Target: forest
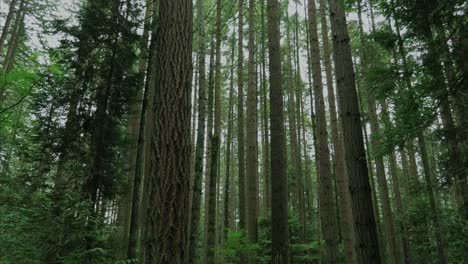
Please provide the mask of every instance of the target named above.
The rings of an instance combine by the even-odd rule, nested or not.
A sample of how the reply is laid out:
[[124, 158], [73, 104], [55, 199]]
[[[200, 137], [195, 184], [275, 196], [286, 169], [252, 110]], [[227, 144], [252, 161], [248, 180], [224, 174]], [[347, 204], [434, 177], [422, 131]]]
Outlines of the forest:
[[463, 0], [0, 0], [0, 264], [299, 264], [303, 263], [344, 264], [460, 264], [468, 262], [468, 2]]

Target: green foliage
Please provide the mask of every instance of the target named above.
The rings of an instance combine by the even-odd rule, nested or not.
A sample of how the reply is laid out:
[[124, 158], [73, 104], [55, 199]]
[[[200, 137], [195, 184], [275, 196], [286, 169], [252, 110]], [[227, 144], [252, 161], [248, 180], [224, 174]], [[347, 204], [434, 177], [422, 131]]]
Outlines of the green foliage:
[[259, 248], [259, 244], [250, 243], [247, 238], [243, 230], [238, 231], [234, 231], [228, 230], [227, 238], [224, 242], [223, 246], [217, 249], [217, 253], [221, 260], [220, 262], [228, 264], [231, 263], [237, 263], [242, 255], [246, 256], [250, 256], [255, 255]]

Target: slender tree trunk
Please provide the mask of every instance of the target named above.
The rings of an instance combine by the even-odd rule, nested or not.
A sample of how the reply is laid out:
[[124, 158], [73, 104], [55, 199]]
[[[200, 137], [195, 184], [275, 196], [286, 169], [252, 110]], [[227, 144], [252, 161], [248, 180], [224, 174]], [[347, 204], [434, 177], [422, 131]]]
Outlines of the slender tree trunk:
[[198, 68], [199, 72], [198, 77], [198, 111], [196, 144], [195, 157], [194, 178], [191, 201], [192, 200], [190, 227], [188, 255], [188, 263], [192, 264], [196, 263], [197, 257], [197, 242], [200, 236], [199, 227], [200, 223], [202, 186], [203, 170], [203, 156], [205, 148], [206, 109], [207, 108], [206, 87], [206, 53], [205, 32], [204, 1], [200, 0], [197, 3], [197, 16], [199, 49], [198, 52]]
[[233, 122], [234, 92], [234, 66], [235, 44], [235, 27], [234, 27], [232, 39], [231, 50], [230, 80], [229, 95], [228, 118], [228, 124], [226, 146], [226, 155], [225, 164], [226, 168], [225, 172], [226, 178], [225, 176], [224, 199], [224, 238], [227, 238], [228, 229], [232, 228], [230, 224], [231, 219], [232, 215], [230, 213], [230, 200], [232, 195], [232, 191], [231, 178], [232, 177], [231, 170], [231, 162], [232, 142]]
[[[154, 125], [152, 129], [150, 174], [148, 174], [146, 199], [155, 203], [147, 203], [146, 210], [146, 225], [145, 232], [146, 238], [144, 242], [145, 256], [143, 263], [161, 263], [181, 264], [186, 261], [187, 250], [189, 218], [189, 211], [191, 144], [190, 124], [192, 67], [192, 1], [187, 0], [167, 1], [160, 1], [159, 14], [159, 27], [157, 36], [156, 63], [155, 89], [154, 103], [152, 108], [154, 113]], [[173, 75], [174, 71], [180, 74]]]
[[270, 116], [271, 138], [271, 172], [272, 206], [272, 236], [272, 264], [289, 264], [289, 246], [288, 215], [288, 192], [286, 168], [286, 147], [284, 127], [283, 97], [282, 84], [281, 60], [280, 39], [280, 20], [279, 5], [277, 0], [268, 0], [267, 4], [268, 24], [268, 37], [270, 80]]
[[[306, 0], [303, 1], [305, 17], [306, 40], [307, 60], [307, 64], [308, 70], [307, 70], [309, 89], [311, 116], [313, 144], [313, 149], [315, 153], [317, 148], [316, 125], [316, 121], [314, 110], [314, 105], [312, 77], [310, 46], [310, 34], [307, 7]], [[313, 195], [314, 191], [313, 189], [311, 175], [306, 176], [306, 185], [307, 184], [310, 189], [309, 193], [310, 199], [310, 207], [308, 210], [309, 214], [309, 218], [314, 226], [313, 222], [320, 217], [315, 217], [314, 200]], [[317, 159], [317, 155], [315, 155], [315, 165], [316, 171], [318, 171], [317, 166], [318, 164]], [[318, 231], [319, 220], [316, 221], [317, 227]], [[307, 182], [310, 179], [310, 186]], [[320, 236], [320, 232], [317, 232], [318, 236]], [[320, 244], [320, 238], [318, 242]]]
[[345, 161], [343, 154], [343, 143], [342, 145], [343, 136], [340, 132], [338, 125], [337, 109], [335, 101], [335, 97], [332, 72], [328, 34], [328, 28], [326, 18], [326, 4], [325, 0], [320, 0], [320, 10], [321, 26], [324, 60], [327, 85], [328, 100], [330, 111], [330, 124], [332, 136], [334, 159], [334, 168], [337, 181], [337, 186], [339, 198], [339, 209], [341, 213], [340, 221], [344, 243], [345, 261], [353, 264], [356, 258], [354, 249], [355, 247], [354, 228], [352, 220], [351, 201], [351, 197], [349, 191], [349, 182], [347, 172], [344, 165]]
[[244, 73], [243, 67], [244, 63], [243, 30], [243, 12], [244, 0], [239, 0], [239, 14], [238, 29], [239, 33], [238, 44], [238, 63], [237, 68], [238, 92], [237, 97], [238, 101], [237, 110], [238, 115], [237, 118], [237, 127], [238, 133], [237, 137], [238, 147], [238, 173], [239, 217], [239, 228], [244, 229], [246, 226], [246, 207], [245, 178], [245, 153], [244, 144], [245, 140], [244, 101]]
[[215, 264], [216, 231], [216, 212], [217, 200], [216, 196], [217, 192], [216, 186], [219, 175], [218, 171], [220, 147], [221, 125], [221, 40], [221, 20], [222, 2], [221, 0], [217, 0], [216, 25], [216, 50], [215, 73], [214, 110], [214, 130], [210, 137], [211, 141], [211, 148], [210, 175], [208, 188], [207, 227], [207, 253], [206, 264]]
[[319, 202], [321, 225], [323, 237], [326, 245], [325, 252], [325, 263], [338, 263], [338, 235], [336, 219], [336, 212], [334, 202], [334, 194], [333, 190], [332, 177], [330, 173], [330, 152], [328, 146], [328, 139], [326, 123], [325, 109], [325, 105], [323, 93], [322, 74], [322, 70], [320, 62], [320, 54], [317, 29], [317, 16], [315, 2], [312, 0], [308, 2], [308, 9], [310, 38], [314, 94], [316, 101], [315, 105], [317, 132], [317, 145], [318, 149], [316, 151], [318, 158], [319, 195]]
[[302, 118], [301, 114], [302, 96], [303, 93], [302, 88], [302, 84], [300, 62], [299, 34], [298, 11], [298, 4], [296, 1], [295, 6], [296, 10], [295, 19], [295, 38], [294, 36], [295, 53], [294, 66], [295, 64], [296, 95], [295, 110], [294, 112], [296, 116], [297, 144], [297, 157], [299, 172], [297, 176], [296, 183], [299, 201], [299, 218], [301, 225], [301, 231], [303, 234], [302, 239], [304, 243], [307, 239], [306, 234], [307, 227], [305, 202], [304, 197], [304, 181], [302, 165], [302, 157], [301, 132], [302, 128], [301, 123]]
[[436, 238], [436, 242], [438, 254], [438, 258], [439, 263], [443, 264], [448, 263], [446, 254], [445, 250], [444, 241], [442, 235], [441, 225], [437, 205], [435, 199], [433, 188], [432, 177], [432, 171], [429, 164], [429, 160], [426, 148], [426, 145], [423, 133], [421, 130], [418, 134], [418, 143], [422, 161], [423, 165], [424, 175], [426, 183], [426, 190], [429, 197], [429, 201], [431, 209], [431, 215], [434, 226], [434, 230]]
[[211, 173], [211, 148], [212, 150], [211, 138], [213, 127], [214, 117], [213, 113], [214, 91], [215, 53], [215, 44], [212, 40], [210, 54], [209, 79], [208, 84], [209, 87], [208, 92], [207, 126], [206, 137], [205, 169], [204, 188], [204, 228], [205, 226], [204, 235], [204, 258], [206, 262], [208, 251], [207, 243], [208, 233], [208, 208], [209, 200], [209, 184]]
[[265, 138], [263, 151], [264, 157], [263, 170], [265, 174], [264, 176], [265, 180], [264, 186], [265, 190], [265, 210], [269, 215], [271, 211], [271, 185], [270, 156], [269, 127], [268, 122], [268, 109], [267, 100], [266, 61], [266, 54], [265, 45], [266, 41], [265, 32], [266, 34], [265, 25], [265, 16], [264, 12], [265, 6], [265, 0], [261, 0], [261, 40], [261, 55], [262, 76], [263, 76], [261, 89], [262, 103], [262, 109], [263, 129]]
[[295, 187], [295, 191], [293, 196], [294, 200], [294, 205], [295, 209], [299, 212], [300, 216], [299, 216], [301, 224], [299, 236], [300, 241], [304, 243], [305, 235], [305, 231], [304, 227], [303, 218], [301, 214], [305, 211], [301, 209], [304, 203], [302, 197], [301, 193], [302, 185], [300, 181], [301, 169], [299, 160], [300, 158], [300, 154], [298, 148], [298, 141], [296, 117], [296, 100], [295, 96], [293, 78], [294, 72], [292, 62], [292, 51], [290, 37], [290, 25], [289, 16], [286, 11], [285, 17], [286, 15], [287, 38], [286, 42], [288, 47], [287, 60], [289, 70], [288, 73], [288, 80], [287, 84], [288, 88], [288, 123], [289, 127], [290, 149], [290, 153], [292, 164], [293, 169], [293, 173], [292, 182]]
[[344, 142], [346, 165], [348, 172], [353, 212], [353, 219], [355, 224], [356, 240], [356, 254], [358, 263], [380, 263], [381, 259], [379, 251], [379, 246], [373, 207], [372, 202], [372, 198], [366, 159], [358, 101], [358, 98], [356, 90], [351, 51], [350, 40], [346, 26], [346, 17], [340, 1], [339, 5], [336, 0], [330, 0], [330, 16], [333, 39], [333, 44], [339, 103], [339, 111], [341, 119], [343, 132], [346, 136]]
[[[3, 74], [10, 72], [13, 67], [14, 63], [14, 59], [21, 39], [24, 32], [24, 23], [26, 12], [27, 4], [25, 0], [21, 0], [18, 10], [14, 13], [16, 13], [15, 21], [11, 30], [11, 34], [8, 47], [7, 52], [4, 58], [2, 66]], [[0, 49], [0, 55], [3, 53]]]
[[[446, 139], [448, 144], [448, 152], [450, 156], [450, 160], [454, 163], [449, 168], [449, 174], [454, 176], [454, 187], [457, 199], [457, 205], [461, 216], [468, 220], [468, 171], [466, 167], [462, 165], [466, 155], [464, 158], [461, 146], [466, 143], [464, 137], [466, 136], [463, 132], [463, 128], [466, 118], [462, 118], [463, 106], [459, 101], [466, 97], [461, 90], [468, 88], [462, 85], [458, 89], [455, 86], [457, 82], [452, 60], [451, 61], [449, 47], [446, 40], [447, 38], [444, 28], [438, 28], [439, 38], [443, 38], [439, 45], [442, 45], [442, 54], [438, 53], [442, 62], [444, 72], [447, 82], [447, 87], [449, 92], [455, 90], [454, 94], [449, 96], [449, 100], [442, 104], [442, 119], [445, 130]], [[458, 127], [456, 126], [455, 121], [458, 121]], [[454, 113], [452, 114], [452, 108]]]
[[12, 0], [10, 4], [8, 12], [2, 31], [0, 38], [0, 56], [4, 55], [3, 54], [3, 50], [6, 39], [8, 34], [10, 30], [10, 26], [14, 16], [16, 12], [15, 11], [16, 6], [18, 2], [18, 0]]
[[[393, 215], [391, 208], [390, 200], [386, 177], [383, 157], [381, 151], [381, 143], [379, 137], [380, 130], [376, 107], [376, 102], [373, 93], [368, 88], [367, 97], [367, 102], [369, 114], [369, 121], [371, 128], [372, 155], [374, 156], [377, 178], [380, 192], [380, 196], [382, 204], [382, 208], [384, 220], [384, 225], [386, 238], [389, 244], [389, 249], [390, 263], [400, 263], [401, 257], [400, 251], [397, 244]], [[360, 36], [362, 48], [361, 49], [362, 71], [364, 75], [366, 74], [369, 62], [367, 52], [367, 40], [365, 39], [362, 22], [361, 13], [361, 1], [358, 1], [358, 12]]]
[[[235, 160], [236, 159], [232, 158], [228, 161], [231, 163], [230, 168], [230, 176], [231, 174], [230, 181], [230, 190], [229, 209], [229, 228], [234, 231], [236, 230], [236, 184], [236, 178], [234, 177], [235, 173]], [[233, 157], [236, 152], [236, 146], [234, 143], [234, 138], [232, 142], [231, 153], [231, 157]], [[233, 107], [233, 111], [232, 118], [234, 119], [234, 109]], [[234, 120], [233, 120], [232, 119], [233, 125], [233, 133], [234, 131]]]
[[[253, 243], [257, 243], [257, 232], [258, 192], [257, 188], [258, 176], [257, 138], [257, 97], [256, 70], [255, 53], [256, 49], [255, 44], [255, 0], [249, 0], [249, 33], [248, 48], [249, 52], [248, 65], [248, 82], [247, 105], [247, 148], [246, 171], [246, 183], [247, 205], [247, 232], [249, 241]], [[255, 255], [249, 257], [249, 263], [256, 263]]]
[[[403, 221], [404, 215], [403, 207], [403, 203], [400, 190], [400, 179], [398, 173], [398, 168], [396, 156], [395, 151], [392, 149], [389, 155], [389, 168], [392, 181], [393, 185], [393, 194], [396, 212], [397, 214], [397, 223], [400, 230], [403, 258], [403, 263], [410, 263], [409, 252], [409, 246], [407, 238], [408, 238], [406, 225]], [[384, 99], [381, 104], [382, 106], [382, 115], [383, 121], [387, 126], [392, 127], [387, 107], [387, 104]]]
[[[127, 255], [128, 260], [137, 258], [137, 247], [139, 239], [139, 216], [140, 210], [141, 188], [143, 173], [144, 137], [144, 131], [146, 124], [145, 115], [146, 105], [142, 105], [141, 100], [143, 97], [143, 91], [145, 84], [145, 77], [148, 61], [148, 43], [153, 11], [153, 0], [146, 0], [146, 7], [144, 27], [142, 39], [140, 45], [139, 78], [139, 86], [137, 89], [130, 113], [130, 119], [127, 125], [127, 131], [130, 142], [129, 159], [129, 185], [130, 191], [128, 195], [128, 202], [129, 218], [127, 218], [129, 223], [125, 225], [124, 229], [129, 228]], [[144, 93], [147, 94], [147, 89]], [[144, 104], [148, 103], [143, 101]]]

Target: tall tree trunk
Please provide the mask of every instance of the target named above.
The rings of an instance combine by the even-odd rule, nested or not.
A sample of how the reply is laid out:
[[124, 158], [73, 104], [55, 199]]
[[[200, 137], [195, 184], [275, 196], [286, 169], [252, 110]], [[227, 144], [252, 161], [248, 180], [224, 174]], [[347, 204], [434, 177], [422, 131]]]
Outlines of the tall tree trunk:
[[[393, 215], [391, 208], [390, 200], [386, 177], [384, 162], [383, 158], [379, 132], [380, 134], [379, 122], [376, 109], [377, 105], [372, 91], [368, 87], [367, 96], [367, 102], [369, 118], [369, 122], [371, 127], [371, 132], [372, 154], [374, 157], [376, 169], [376, 173], [378, 182], [384, 220], [384, 224], [386, 239], [389, 244], [389, 249], [390, 263], [400, 263], [401, 259], [400, 251], [397, 244]], [[361, 64], [363, 75], [366, 75], [369, 64], [367, 46], [367, 40], [365, 39], [362, 22], [361, 1], [357, 2], [358, 7], [359, 29], [362, 48], [360, 53], [362, 62]]]
[[[449, 160], [451, 161], [451, 166], [448, 166], [449, 174], [454, 177], [454, 186], [456, 197], [457, 205], [461, 216], [468, 220], [468, 171], [466, 167], [462, 165], [464, 160], [463, 152], [460, 146], [466, 143], [463, 139], [464, 136], [463, 131], [463, 123], [466, 118], [461, 117], [461, 113], [459, 100], [463, 100], [463, 92], [455, 92], [455, 94], [451, 96], [442, 103], [441, 108], [442, 120], [448, 145]], [[450, 58], [450, 53], [448, 45], [446, 41], [447, 37], [443, 28], [438, 28], [439, 38], [443, 38], [439, 45], [442, 45], [442, 55], [438, 53], [442, 63], [444, 72], [447, 82], [447, 91], [460, 90], [464, 89], [454, 87], [456, 83], [456, 75], [454, 71], [452, 60]], [[455, 109], [454, 113], [457, 120], [460, 124], [459, 125], [462, 129], [458, 132], [454, 121], [455, 119], [452, 113], [451, 109]], [[464, 90], [468, 89], [466, 86]], [[458, 96], [462, 98], [455, 98]]]
[[301, 242], [304, 242], [305, 236], [305, 232], [303, 220], [301, 213], [305, 212], [302, 208], [303, 204], [303, 196], [301, 192], [302, 186], [301, 182], [299, 181], [301, 173], [300, 158], [300, 153], [298, 149], [298, 141], [296, 117], [296, 100], [295, 96], [293, 79], [294, 73], [292, 61], [292, 50], [290, 38], [290, 25], [289, 16], [286, 11], [285, 17], [286, 15], [287, 38], [286, 42], [288, 47], [287, 60], [289, 70], [288, 73], [288, 79], [287, 83], [288, 89], [288, 123], [289, 127], [290, 149], [290, 153], [293, 170], [293, 174], [292, 181], [295, 187], [293, 198], [294, 198], [294, 207], [299, 212], [301, 225], [300, 228], [299, 238]]
[[265, 16], [264, 12], [265, 8], [265, 0], [261, 0], [261, 54], [262, 62], [261, 60], [262, 74], [263, 78], [262, 79], [261, 91], [262, 103], [262, 113], [264, 137], [265, 138], [264, 142], [263, 155], [264, 153], [263, 167], [265, 183], [264, 182], [265, 194], [265, 213], [270, 214], [271, 210], [271, 185], [270, 156], [269, 127], [268, 122], [268, 115], [267, 94], [266, 55], [265, 45], [266, 41], [265, 32], [266, 34], [265, 25]]
[[305, 202], [304, 197], [304, 181], [302, 165], [302, 150], [301, 133], [302, 127], [301, 123], [302, 117], [301, 115], [302, 97], [303, 92], [302, 87], [300, 60], [299, 35], [298, 8], [298, 1], [295, 4], [296, 11], [295, 16], [295, 35], [294, 39], [295, 51], [294, 66], [295, 64], [296, 95], [295, 110], [294, 112], [296, 116], [297, 144], [297, 158], [299, 170], [296, 181], [297, 191], [299, 195], [299, 218], [301, 226], [302, 238], [303, 242], [307, 240], [306, 233], [307, 227]]
[[[400, 230], [403, 258], [403, 263], [410, 263], [409, 254], [409, 246], [407, 238], [408, 238], [406, 225], [403, 220], [404, 218], [403, 204], [400, 189], [400, 179], [398, 173], [398, 168], [396, 156], [395, 151], [392, 149], [389, 155], [389, 168], [392, 181], [393, 185], [393, 194], [395, 207], [397, 215], [397, 220], [398, 226]], [[382, 114], [383, 122], [389, 127], [393, 126], [391, 122], [387, 107], [387, 104], [384, 99], [381, 104], [382, 108]]]
[[426, 148], [426, 145], [423, 133], [421, 130], [418, 134], [418, 143], [422, 161], [423, 165], [424, 175], [426, 183], [426, 189], [431, 209], [431, 215], [434, 226], [434, 230], [436, 238], [436, 242], [438, 254], [438, 259], [439, 263], [443, 264], [448, 263], [446, 254], [445, 250], [444, 241], [442, 235], [441, 225], [437, 205], [435, 199], [433, 188], [432, 177], [432, 171], [429, 164], [429, 160]]
[[[369, 168], [369, 180], [371, 189], [372, 201], [374, 211], [374, 215], [376, 223], [376, 228], [380, 245], [379, 249], [381, 257], [381, 262], [386, 264], [385, 253], [385, 249], [383, 241], [382, 224], [379, 207], [379, 201], [378, 203], [377, 193], [374, 174], [374, 170], [372, 162], [370, 155], [367, 155], [367, 161]], [[369, 137], [367, 131], [366, 126], [363, 127], [366, 150], [370, 150]]]
[[216, 49], [215, 72], [214, 111], [214, 130], [210, 137], [211, 141], [211, 150], [210, 173], [208, 189], [207, 226], [207, 253], [206, 264], [215, 264], [216, 230], [216, 220], [217, 190], [216, 188], [219, 175], [218, 171], [220, 147], [221, 125], [221, 40], [221, 20], [222, 2], [221, 0], [217, 0], [216, 25], [216, 29], [215, 33], [216, 37]]
[[[149, 35], [151, 28], [153, 12], [153, 0], [146, 0], [146, 8], [143, 34], [140, 45], [140, 53], [138, 73], [140, 78], [136, 93], [131, 106], [129, 121], [127, 125], [127, 135], [130, 141], [129, 160], [128, 168], [129, 172], [129, 187], [130, 191], [128, 195], [128, 207], [129, 213], [128, 224], [125, 224], [124, 229], [129, 228], [127, 255], [127, 259], [133, 259], [137, 257], [137, 246], [139, 239], [139, 216], [140, 210], [141, 188], [143, 173], [144, 137], [144, 130], [146, 125], [145, 114], [146, 106], [147, 101], [143, 101], [143, 106], [141, 102], [143, 97], [143, 91], [145, 86], [145, 77], [148, 61], [148, 45]], [[147, 89], [144, 93], [147, 94]]]
[[334, 202], [334, 194], [333, 190], [332, 177], [330, 173], [330, 152], [328, 146], [328, 139], [326, 123], [325, 109], [325, 105], [323, 93], [322, 74], [322, 70], [320, 62], [320, 54], [317, 29], [317, 14], [314, 0], [308, 1], [308, 10], [310, 38], [313, 82], [315, 102], [315, 106], [317, 131], [317, 145], [316, 154], [318, 158], [319, 196], [319, 202], [321, 226], [323, 236], [326, 245], [325, 252], [325, 263], [338, 263], [338, 235], [336, 219], [336, 212]]
[[328, 101], [330, 110], [330, 123], [332, 135], [334, 158], [334, 168], [337, 181], [337, 186], [339, 198], [339, 209], [341, 213], [340, 221], [344, 243], [345, 258], [348, 263], [352, 263], [356, 260], [355, 251], [355, 239], [354, 228], [352, 220], [351, 201], [351, 197], [349, 191], [349, 182], [347, 172], [344, 165], [345, 161], [343, 154], [343, 136], [339, 129], [336, 103], [335, 102], [335, 96], [330, 55], [327, 20], [326, 19], [326, 4], [325, 0], [320, 0], [320, 9], [321, 27], [323, 48], [328, 97]]
[[[305, 17], [306, 40], [307, 62], [307, 74], [308, 78], [311, 114], [312, 132], [312, 138], [314, 153], [317, 148], [316, 125], [314, 109], [313, 87], [312, 78], [310, 41], [310, 35], [308, 14], [306, 0], [303, 1]], [[309, 192], [310, 203], [310, 207], [308, 210], [309, 214], [309, 218], [312, 222], [314, 226], [313, 221], [317, 220], [316, 222], [318, 231], [318, 227], [319, 223], [318, 218], [320, 217], [315, 217], [316, 213], [314, 208], [313, 189], [311, 175], [306, 176], [306, 184], [307, 184], [310, 189]], [[317, 155], [315, 155], [315, 165], [316, 171], [318, 171], [317, 166], [318, 164], [317, 159]], [[317, 232], [319, 238], [320, 236], [320, 232]], [[307, 182], [310, 181], [310, 186]], [[318, 242], [320, 243], [320, 239]]]
[[226, 145], [225, 173], [224, 202], [224, 238], [227, 238], [228, 229], [231, 228], [230, 225], [231, 217], [233, 217], [230, 213], [230, 200], [233, 193], [231, 189], [234, 185], [231, 185], [231, 177], [234, 177], [231, 173], [231, 164], [232, 140], [232, 135], [234, 122], [233, 118], [234, 96], [234, 72], [235, 40], [235, 26], [234, 28], [232, 38], [231, 48], [230, 69], [230, 80], [229, 95], [228, 118], [228, 123]]
[[237, 110], [237, 127], [238, 133], [237, 137], [238, 147], [238, 173], [239, 217], [239, 228], [244, 229], [246, 226], [246, 204], [245, 181], [245, 151], [244, 146], [245, 138], [244, 103], [244, 72], [243, 67], [244, 63], [243, 30], [243, 12], [244, 0], [239, 0], [239, 14], [238, 29], [239, 33], [238, 44], [238, 59], [237, 70], [238, 90], [237, 97], [238, 101]]
[[280, 17], [278, 0], [268, 0], [267, 5], [268, 23], [268, 32], [269, 64], [270, 73], [269, 77], [270, 87], [270, 116], [271, 138], [271, 179], [272, 201], [272, 232], [272, 264], [289, 264], [289, 242], [288, 219], [288, 192], [286, 168], [286, 147], [284, 127], [283, 97], [282, 84], [281, 60], [280, 39]]
[[[154, 125], [152, 129], [150, 174], [148, 174], [146, 200], [155, 202], [146, 205], [146, 220], [145, 232], [146, 238], [144, 242], [145, 256], [142, 263], [169, 263], [180, 264], [185, 263], [187, 252], [189, 211], [191, 144], [190, 124], [192, 67], [192, 0], [160, 1], [159, 14], [159, 27], [157, 36], [156, 63], [155, 90], [154, 103], [152, 109], [154, 113]], [[174, 76], [174, 72], [180, 73]]]
[[210, 57], [209, 76], [208, 87], [209, 85], [208, 94], [207, 126], [206, 137], [205, 167], [204, 188], [204, 228], [205, 226], [204, 235], [204, 256], [205, 261], [208, 253], [207, 241], [208, 235], [207, 236], [208, 228], [208, 217], [209, 191], [209, 184], [211, 173], [211, 148], [212, 150], [211, 137], [213, 128], [214, 116], [213, 101], [214, 103], [214, 92], [215, 58], [215, 43], [213, 40], [211, 43]]
[[[236, 159], [232, 158], [228, 161], [231, 163], [230, 168], [230, 176], [231, 174], [230, 181], [230, 189], [229, 210], [229, 227], [232, 231], [236, 230], [236, 195], [236, 178], [234, 177], [235, 169], [235, 160]], [[233, 157], [236, 152], [236, 147], [233, 139], [232, 143], [231, 152], [231, 157]], [[234, 111], [233, 112], [232, 118], [234, 119]], [[233, 121], [232, 119], [233, 125], [233, 130], [234, 128], [234, 120]]]
[[[255, 44], [255, 0], [249, 0], [249, 17], [248, 50], [249, 54], [248, 63], [248, 81], [247, 104], [247, 148], [246, 171], [246, 183], [247, 205], [247, 230], [248, 238], [251, 243], [257, 243], [257, 230], [258, 194], [258, 176], [257, 137], [257, 91], [256, 68], [255, 53], [256, 49]], [[249, 263], [255, 263], [255, 255], [249, 257]]]
[[337, 3], [337, 0], [329, 0], [330, 6], [330, 17], [333, 36], [333, 43], [335, 66], [339, 104], [339, 111], [341, 119], [343, 132], [346, 136], [344, 142], [346, 165], [348, 172], [353, 212], [353, 219], [355, 224], [356, 240], [356, 254], [358, 263], [380, 263], [381, 259], [379, 251], [379, 246], [373, 207], [372, 202], [372, 198], [366, 159], [359, 108], [354, 75], [350, 41], [346, 25], [346, 18], [343, 7], [342, 2]]
[[194, 178], [191, 201], [192, 200], [190, 227], [190, 232], [188, 252], [188, 263], [192, 264], [196, 263], [197, 255], [197, 242], [200, 236], [199, 228], [201, 209], [202, 181], [203, 175], [203, 162], [205, 146], [206, 111], [207, 106], [206, 89], [206, 57], [205, 28], [204, 0], [197, 0], [197, 7], [198, 41], [198, 68], [199, 72], [198, 77], [198, 111], [196, 144], [195, 157]]

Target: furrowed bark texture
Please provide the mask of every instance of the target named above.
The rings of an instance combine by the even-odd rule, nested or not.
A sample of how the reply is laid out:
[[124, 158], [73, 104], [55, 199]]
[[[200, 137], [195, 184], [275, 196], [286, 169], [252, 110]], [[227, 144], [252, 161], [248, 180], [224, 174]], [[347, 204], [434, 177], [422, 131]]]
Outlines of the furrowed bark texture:
[[155, 87], [151, 88], [155, 90], [154, 103], [152, 109], [154, 122], [151, 137], [151, 145], [150, 172], [148, 176], [146, 214], [145, 238], [143, 246], [145, 250], [145, 257], [143, 263], [163, 263], [180, 264], [184, 263], [187, 252], [189, 210], [191, 143], [190, 123], [191, 115], [192, 47], [192, 0], [162, 0], [159, 7], [159, 30], [157, 35], [156, 66]]

